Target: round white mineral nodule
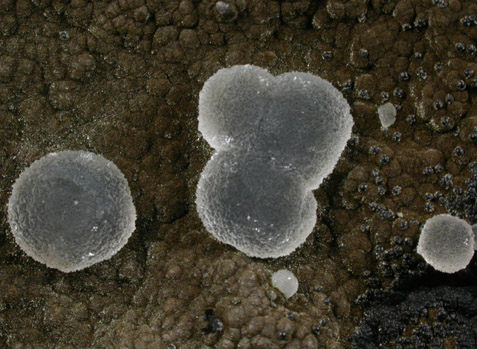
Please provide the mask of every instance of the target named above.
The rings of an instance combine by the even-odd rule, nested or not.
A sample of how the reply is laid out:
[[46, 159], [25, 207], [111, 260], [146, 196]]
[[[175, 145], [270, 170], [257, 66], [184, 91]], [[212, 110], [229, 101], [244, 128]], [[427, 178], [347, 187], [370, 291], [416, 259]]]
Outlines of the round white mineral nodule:
[[465, 268], [472, 259], [474, 252], [474, 233], [471, 226], [465, 220], [446, 214], [441, 214], [428, 219], [422, 229], [417, 248], [417, 252], [435, 269], [442, 272], [453, 273]]
[[395, 107], [392, 103], [388, 102], [383, 105], [379, 106], [377, 111], [382, 127], [386, 129], [394, 124], [396, 120], [396, 116], [397, 112]]
[[290, 270], [283, 269], [276, 272], [272, 275], [272, 285], [280, 291], [286, 298], [290, 298], [292, 296], [297, 292], [298, 288], [298, 281], [294, 274]]
[[233, 246], [249, 256], [263, 258], [276, 258], [290, 254], [307, 239], [315, 226], [317, 203], [312, 193], [333, 170], [351, 135], [353, 121], [347, 100], [331, 83], [317, 76], [307, 73], [292, 72], [274, 76], [264, 69], [250, 65], [240, 65], [220, 70], [206, 81], [199, 95], [199, 130], [205, 139], [216, 151], [202, 172], [197, 188], [196, 197], [197, 211], [206, 229], [218, 240]]
[[63, 151], [56, 153], [51, 153], [34, 162], [20, 174], [13, 186], [12, 194], [8, 203], [8, 218], [15, 241], [25, 253], [37, 261], [65, 272], [70, 272], [82, 269], [111, 257], [125, 245], [135, 228], [136, 213], [127, 181], [121, 171], [110, 161], [99, 155], [83, 151]]

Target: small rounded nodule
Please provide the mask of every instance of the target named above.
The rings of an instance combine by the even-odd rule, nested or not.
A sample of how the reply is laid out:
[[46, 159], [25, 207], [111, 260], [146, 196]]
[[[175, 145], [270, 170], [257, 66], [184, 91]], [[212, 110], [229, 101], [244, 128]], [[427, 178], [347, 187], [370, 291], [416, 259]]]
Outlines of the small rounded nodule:
[[272, 275], [272, 285], [280, 291], [286, 298], [290, 298], [292, 296], [297, 292], [299, 283], [297, 279], [294, 274], [290, 271], [285, 269], [281, 269]]
[[462, 219], [446, 214], [441, 214], [428, 219], [422, 229], [417, 248], [417, 252], [435, 269], [442, 272], [453, 273], [458, 271], [467, 267], [473, 256], [474, 252], [475, 236], [471, 225]]

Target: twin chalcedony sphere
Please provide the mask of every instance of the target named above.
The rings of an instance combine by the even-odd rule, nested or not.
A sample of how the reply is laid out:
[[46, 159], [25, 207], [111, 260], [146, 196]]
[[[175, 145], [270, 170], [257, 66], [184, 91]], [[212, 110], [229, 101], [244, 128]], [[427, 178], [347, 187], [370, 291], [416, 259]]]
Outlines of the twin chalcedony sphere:
[[311, 74], [295, 72], [274, 76], [263, 69], [252, 65], [243, 65], [220, 70], [206, 81], [199, 97], [199, 130], [215, 152], [203, 171], [199, 181], [196, 196], [197, 210], [207, 230], [218, 240], [231, 245], [250, 256], [264, 258], [273, 258], [288, 255], [304, 242], [315, 226], [317, 203], [312, 193], [333, 170], [350, 137], [353, 124], [349, 106], [342, 94], [329, 82]]

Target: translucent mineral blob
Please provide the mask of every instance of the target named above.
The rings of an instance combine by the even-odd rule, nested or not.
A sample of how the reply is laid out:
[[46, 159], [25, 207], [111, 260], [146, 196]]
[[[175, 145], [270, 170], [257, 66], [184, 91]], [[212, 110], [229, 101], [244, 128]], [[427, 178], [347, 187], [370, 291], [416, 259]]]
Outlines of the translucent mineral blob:
[[272, 285], [280, 291], [286, 298], [290, 298], [292, 296], [297, 292], [299, 283], [297, 279], [294, 274], [290, 270], [283, 269], [276, 272], [272, 275]]
[[396, 120], [396, 116], [397, 112], [396, 109], [392, 103], [388, 102], [378, 108], [378, 114], [382, 127], [386, 129], [394, 124]]
[[433, 217], [427, 220], [422, 230], [418, 244], [417, 251], [426, 261], [429, 264], [439, 271], [449, 273], [453, 273], [465, 268], [472, 259], [474, 252], [474, 233], [471, 226], [465, 220], [446, 214], [441, 214]]
[[76, 271], [110, 258], [124, 246], [135, 228], [136, 213], [127, 181], [121, 171], [111, 162], [99, 155], [82, 151], [63, 151], [56, 153], [51, 153], [32, 163], [30, 167], [24, 170], [14, 184], [12, 194], [8, 203], [8, 218], [15, 240], [25, 253], [37, 261], [65, 272]]
[[197, 210], [207, 230], [217, 239], [233, 246], [250, 256], [265, 258], [288, 255], [305, 241], [315, 225], [317, 205], [312, 193], [332, 171], [350, 137], [353, 123], [348, 104], [340, 92], [328, 82], [314, 75], [305, 73], [287, 73], [274, 77], [265, 70], [251, 65], [244, 65], [220, 70], [205, 83], [199, 97], [199, 130], [207, 141], [216, 151], [201, 174], [196, 195]]

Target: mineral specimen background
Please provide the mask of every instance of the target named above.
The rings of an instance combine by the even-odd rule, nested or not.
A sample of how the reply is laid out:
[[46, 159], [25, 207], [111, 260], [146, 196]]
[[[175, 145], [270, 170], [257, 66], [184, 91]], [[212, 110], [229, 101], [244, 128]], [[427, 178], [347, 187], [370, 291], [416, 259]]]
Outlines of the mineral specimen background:
[[[0, 346], [20, 348], [132, 347], [139, 348], [323, 348], [395, 346], [473, 347], [477, 346], [477, 258], [463, 271], [447, 276], [433, 270], [414, 252], [421, 225], [431, 216], [440, 213], [458, 214], [472, 224], [477, 223], [477, 167], [470, 164], [477, 158], [477, 62], [477, 6], [474, 1], [448, 0], [209, 1], [137, 0], [101, 1], [0, 0]], [[237, 64], [254, 64], [269, 70], [274, 75], [290, 71], [307, 71], [327, 79], [342, 91], [350, 104], [355, 123], [354, 135], [333, 173], [314, 194], [318, 202], [318, 223], [305, 244], [289, 257], [266, 261], [249, 258], [232, 248], [214, 241], [202, 226], [193, 204], [198, 178], [212, 151], [197, 131], [197, 96], [205, 80], [220, 68]], [[111, 259], [83, 271], [67, 274], [48, 268], [23, 255], [14, 242], [6, 217], [6, 206], [13, 181], [26, 166], [47, 153], [66, 149], [83, 150], [101, 154], [116, 164], [128, 179], [138, 214], [137, 228], [126, 246]], [[283, 268], [293, 271], [300, 283], [298, 293], [287, 300], [271, 286], [271, 273]], [[397, 107], [397, 121], [383, 133], [376, 108], [389, 101]]]

